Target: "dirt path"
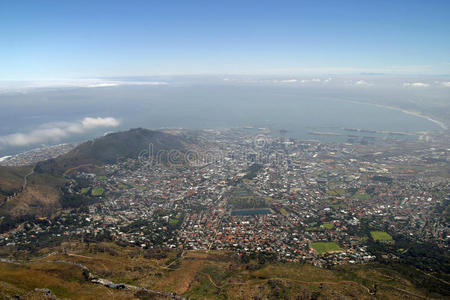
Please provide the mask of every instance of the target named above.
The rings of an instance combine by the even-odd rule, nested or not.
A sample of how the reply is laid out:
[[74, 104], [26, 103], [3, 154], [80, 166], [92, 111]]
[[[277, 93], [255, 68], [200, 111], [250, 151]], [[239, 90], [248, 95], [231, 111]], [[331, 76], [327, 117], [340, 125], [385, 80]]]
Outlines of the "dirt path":
[[28, 181], [28, 177], [32, 175], [34, 173], [35, 167], [36, 166], [33, 166], [31, 171], [24, 176], [24, 182], [22, 187], [22, 191], [24, 191], [27, 186]]
[[68, 253], [70, 254], [66, 254], [69, 256], [78, 257], [90, 259], [93, 259], [93, 257], [86, 256], [82, 255], [74, 254]]
[[154, 266], [157, 268], [163, 269], [164, 270], [168, 270], [172, 271], [173, 269], [170, 268], [170, 266], [176, 263], [181, 259], [184, 257], [184, 249], [183, 251], [180, 256], [180, 257], [177, 258], [169, 264], [164, 266], [158, 265]]
[[416, 269], [420, 272], [428, 276], [433, 278], [434, 279], [438, 280], [444, 283], [445, 284], [450, 285], [450, 282], [448, 282], [444, 280], [434, 276], [434, 275], [424, 272], [423, 270], [418, 269]]
[[[95, 259], [92, 257], [81, 255], [69, 253], [67, 255], [71, 257], [78, 257], [88, 259]], [[106, 272], [109, 272], [109, 268], [104, 264], [105, 263], [99, 262], [102, 266]]]

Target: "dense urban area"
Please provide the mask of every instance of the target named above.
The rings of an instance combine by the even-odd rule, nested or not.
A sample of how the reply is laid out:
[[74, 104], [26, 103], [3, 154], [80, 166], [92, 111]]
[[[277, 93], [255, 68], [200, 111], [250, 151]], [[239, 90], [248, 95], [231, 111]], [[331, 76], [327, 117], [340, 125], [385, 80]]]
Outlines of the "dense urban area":
[[[76, 170], [68, 175], [69, 180], [64, 189], [65, 196], [84, 204], [75, 209], [65, 209], [53, 218], [39, 218], [23, 222], [19, 227], [0, 236], [0, 246], [30, 250], [65, 240], [79, 240], [84, 242], [105, 241], [134, 245], [144, 248], [174, 248], [182, 250], [232, 250], [244, 260], [255, 257], [261, 260], [308, 262], [316, 266], [363, 263], [375, 260], [407, 260], [412, 251], [445, 252], [449, 250], [450, 232], [448, 220], [449, 184], [448, 178], [450, 151], [445, 145], [445, 140], [400, 140], [390, 139], [371, 145], [309, 141], [250, 132], [244, 129], [202, 131], [197, 138], [203, 141], [188, 153], [162, 153], [169, 156], [166, 164], [159, 161], [161, 153], [151, 153], [151, 147], [140, 157], [104, 166], [101, 172], [93, 173]], [[423, 267], [432, 270], [437, 267], [428, 261]], [[36, 152], [31, 151], [29, 160], [33, 161]], [[61, 152], [67, 151], [68, 147], [63, 146]], [[27, 162], [23, 154], [20, 159]]]

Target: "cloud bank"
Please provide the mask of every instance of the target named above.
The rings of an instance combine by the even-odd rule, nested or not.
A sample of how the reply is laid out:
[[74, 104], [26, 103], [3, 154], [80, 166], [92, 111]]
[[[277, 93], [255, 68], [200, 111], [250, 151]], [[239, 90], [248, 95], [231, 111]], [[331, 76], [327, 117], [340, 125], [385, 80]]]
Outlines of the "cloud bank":
[[58, 80], [50, 80], [28, 81], [0, 81], [0, 93], [17, 92], [25, 93], [29, 90], [51, 88], [49, 89], [58, 88], [98, 88], [105, 87], [128, 86], [140, 86], [144, 85], [153, 86], [167, 85], [169, 83], [162, 81], [123, 81], [115, 80], [93, 79], [60, 79]]
[[119, 125], [120, 121], [112, 117], [108, 117], [104, 118], [100, 117], [95, 118], [87, 117], [77, 122], [67, 123], [53, 123], [45, 124], [27, 133], [16, 133], [3, 136], [0, 136], [0, 148], [10, 147], [25, 146], [36, 144], [59, 141], [60, 140], [75, 134], [81, 134], [93, 129], [115, 127]]
[[285, 83], [293, 83], [297, 82], [297, 79], [284, 79], [286, 80], [281, 80], [278, 82]]
[[408, 87], [420, 87], [418, 88], [425, 87], [429, 87], [430, 85], [431, 84], [421, 82], [417, 82], [411, 83], [407, 82], [403, 84], [405, 85], [403, 86]]

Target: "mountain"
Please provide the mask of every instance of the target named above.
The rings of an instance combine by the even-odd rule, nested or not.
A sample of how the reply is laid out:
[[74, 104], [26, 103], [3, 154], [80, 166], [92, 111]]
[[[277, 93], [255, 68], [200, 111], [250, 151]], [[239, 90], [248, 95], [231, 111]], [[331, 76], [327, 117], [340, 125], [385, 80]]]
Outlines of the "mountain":
[[148, 156], [149, 148], [155, 157], [159, 153], [159, 158], [163, 163], [167, 162], [167, 154], [172, 151], [185, 152], [185, 146], [192, 141], [183, 136], [170, 134], [162, 131], [154, 131], [141, 128], [137, 128], [122, 132], [111, 133], [99, 138], [82, 143], [71, 151], [54, 159], [51, 159], [37, 164], [35, 170], [38, 173], [47, 173], [61, 175], [75, 168], [86, 165], [102, 165], [116, 162], [120, 160], [131, 158], [135, 159], [142, 155]]
[[37, 163], [36, 166], [12, 167], [0, 166], [0, 232], [11, 229], [21, 220], [28, 217], [42, 217], [49, 216], [56, 211], [67, 206], [69, 200], [65, 199], [63, 188], [67, 181], [66, 177], [71, 171], [86, 167], [92, 168], [126, 159], [148, 158], [150, 153], [153, 159], [157, 159], [162, 163], [167, 163], [167, 159], [170, 152], [185, 153], [186, 147], [194, 142], [195, 138], [179, 134], [170, 134], [166, 132], [139, 128], [121, 132], [111, 133], [99, 138], [85, 142], [81, 144], [69, 152], [56, 158]]

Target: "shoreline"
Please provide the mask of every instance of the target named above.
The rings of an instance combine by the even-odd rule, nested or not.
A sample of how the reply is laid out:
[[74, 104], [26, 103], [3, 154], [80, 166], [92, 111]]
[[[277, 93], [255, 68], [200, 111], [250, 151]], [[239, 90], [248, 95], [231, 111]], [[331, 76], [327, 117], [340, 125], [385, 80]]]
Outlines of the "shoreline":
[[12, 157], [11, 155], [7, 155], [7, 156], [0, 157], [0, 162], [2, 162]]
[[442, 129], [444, 130], [448, 130], [448, 129], [447, 125], [443, 122], [433, 118], [433, 117], [424, 114], [420, 112], [414, 111], [412, 111], [405, 109], [393, 106], [387, 105], [368, 102], [363, 102], [352, 100], [342, 100], [344, 101], [353, 103], [358, 104], [364, 104], [386, 109], [398, 111], [402, 112], [402, 113], [418, 117], [419, 118], [425, 119], [437, 125]]

